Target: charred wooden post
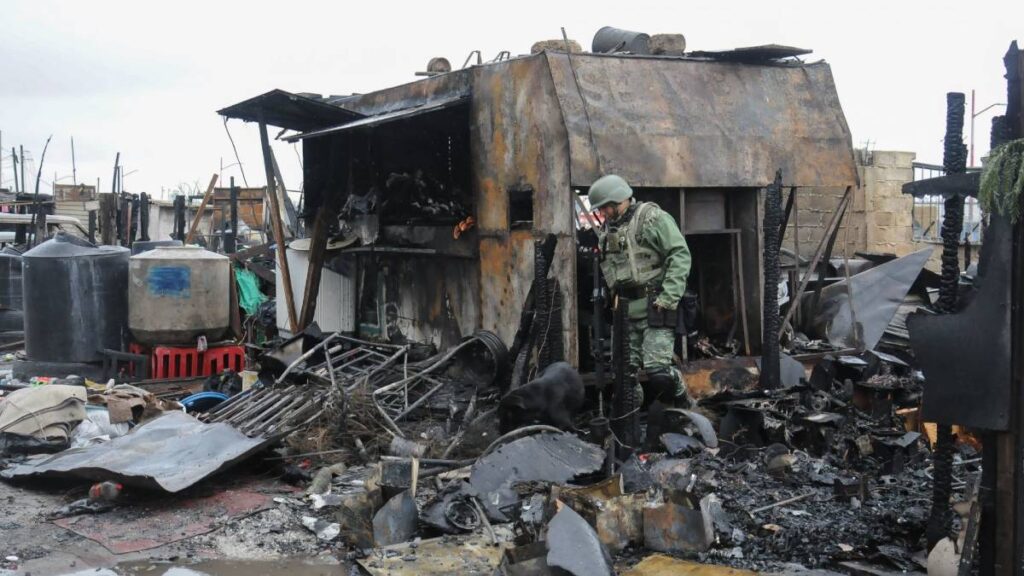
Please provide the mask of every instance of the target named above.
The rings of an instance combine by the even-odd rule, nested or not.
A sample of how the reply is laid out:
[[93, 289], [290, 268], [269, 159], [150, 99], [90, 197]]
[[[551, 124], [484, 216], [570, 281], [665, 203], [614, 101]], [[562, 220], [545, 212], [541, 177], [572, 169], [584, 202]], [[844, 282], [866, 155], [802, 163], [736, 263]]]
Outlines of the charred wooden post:
[[235, 252], [237, 249], [238, 223], [239, 217], [239, 190], [234, 183], [234, 178], [231, 176], [230, 185], [230, 192], [229, 196], [230, 208], [230, 216], [231, 234], [232, 248], [231, 252]]
[[[992, 469], [992, 475], [982, 481], [985, 487], [991, 487], [994, 503], [990, 509], [995, 513], [987, 517], [983, 511], [982, 532], [979, 539], [982, 544], [982, 574], [1021, 574], [1024, 566], [1024, 444], [1024, 334], [1024, 308], [1018, 304], [1012, 307], [1010, 314], [1011, 338], [1010, 431], [996, 434], [995, 442], [985, 444], [983, 469], [986, 474]], [[1006, 71], [1007, 87], [1007, 102], [1006, 113], [999, 122], [998, 135], [994, 129], [993, 142], [1002, 143], [1024, 137], [1024, 53], [1014, 41], [1003, 59]], [[1018, 222], [1013, 226], [1011, 273], [1011, 302], [1018, 303], [1024, 300], [1024, 225]], [[981, 496], [984, 507], [986, 489]]]
[[144, 192], [139, 195], [139, 234], [138, 239], [141, 241], [149, 241], [150, 239], [148, 232], [149, 226], [150, 204], [149, 195]]
[[[945, 200], [941, 235], [943, 240], [941, 279], [938, 307], [941, 312], [952, 313], [956, 308], [960, 272], [959, 263], [959, 248], [963, 225], [963, 195], [957, 192]], [[964, 173], [966, 169], [966, 147], [963, 142], [962, 133], [964, 117], [964, 93], [947, 93], [947, 122], [944, 143], [944, 168], [947, 175]]]
[[186, 212], [185, 209], [186, 197], [183, 195], [179, 195], [174, 198], [173, 204], [174, 212], [174, 222], [172, 238], [184, 242], [185, 238]]
[[141, 204], [139, 196], [135, 195], [132, 195], [129, 200], [130, 209], [131, 213], [130, 214], [127, 239], [126, 246], [131, 247], [137, 236], [140, 224], [140, 218]]
[[207, 189], [198, 208], [188, 233], [185, 237], [184, 243], [189, 244], [193, 241], [207, 205], [213, 197], [214, 191], [218, 178], [218, 174], [213, 174]]
[[782, 183], [781, 170], [776, 172], [774, 182], [767, 187], [765, 201], [763, 266], [764, 272], [763, 307], [763, 333], [767, 336], [762, 347], [760, 386], [767, 389], [777, 389], [780, 385], [780, 355], [779, 334], [781, 321], [778, 300], [778, 287], [780, 276], [780, 262], [782, 207], [781, 193]]
[[99, 201], [100, 206], [98, 215], [100, 236], [100, 242], [104, 245], [113, 245], [115, 241], [117, 202], [117, 197], [113, 194], [99, 194]]
[[[933, 459], [934, 472], [932, 506], [927, 529], [929, 550], [940, 540], [949, 535], [952, 528], [952, 511], [950, 507], [954, 440], [951, 424], [939, 422]], [[937, 307], [939, 312], [952, 313], [956, 311], [960, 271], [959, 266], [959, 247], [963, 226], [963, 194], [955, 193], [945, 200], [941, 235], [943, 242], [940, 289]], [[966, 169], [967, 150], [962, 138], [965, 98], [964, 93], [947, 93], [947, 118], [944, 145], [944, 168], [947, 175], [964, 173]]]

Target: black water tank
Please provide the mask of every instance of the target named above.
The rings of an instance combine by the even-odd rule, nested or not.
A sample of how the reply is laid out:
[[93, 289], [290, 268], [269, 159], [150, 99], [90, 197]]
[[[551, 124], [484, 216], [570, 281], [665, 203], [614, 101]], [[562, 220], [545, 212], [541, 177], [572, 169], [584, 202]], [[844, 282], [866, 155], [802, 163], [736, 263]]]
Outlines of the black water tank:
[[598, 30], [592, 41], [592, 53], [629, 52], [633, 54], [646, 55], [650, 54], [649, 43], [650, 37], [647, 33], [629, 31], [606, 26]]
[[3, 252], [0, 256], [0, 309], [23, 310], [22, 293], [22, 255]]
[[33, 362], [94, 362], [102, 360], [99, 350], [103, 348], [119, 349], [127, 318], [128, 267], [130, 252], [127, 248], [110, 246], [98, 247], [65, 233], [58, 233], [55, 237], [26, 252], [22, 258], [26, 356]]

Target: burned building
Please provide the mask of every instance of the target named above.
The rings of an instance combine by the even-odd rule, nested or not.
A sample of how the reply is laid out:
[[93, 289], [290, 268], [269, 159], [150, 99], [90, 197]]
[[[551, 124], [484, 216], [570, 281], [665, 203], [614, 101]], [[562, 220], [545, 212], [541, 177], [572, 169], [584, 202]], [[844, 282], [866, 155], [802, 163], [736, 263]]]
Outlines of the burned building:
[[[588, 224], [584, 196], [590, 184], [603, 174], [616, 172], [632, 184], [639, 199], [655, 201], [678, 219], [695, 259], [689, 287], [701, 294], [702, 331], [713, 336], [733, 336], [749, 355], [758, 352], [761, 340], [761, 210], [759, 192], [781, 168], [784, 186], [792, 188], [846, 188], [857, 181], [849, 131], [827, 63], [802, 63], [783, 50], [754, 50], [737, 59], [729, 53], [668, 57], [547, 52], [464, 68], [366, 94], [321, 98], [276, 90], [220, 110], [222, 116], [290, 129], [285, 141], [301, 141], [304, 154], [305, 212], [311, 233], [310, 272], [322, 265], [341, 276], [330, 294], [338, 328], [355, 335], [434, 343], [442, 350], [477, 329], [490, 330], [511, 343], [534, 276], [535, 241], [553, 233], [558, 240], [549, 274], [559, 280], [562, 300], [560, 324], [566, 359], [577, 365], [588, 355], [590, 276], [579, 243]], [[319, 273], [294, 288], [296, 305], [317, 297]], [[347, 229], [326, 241], [339, 213]]]

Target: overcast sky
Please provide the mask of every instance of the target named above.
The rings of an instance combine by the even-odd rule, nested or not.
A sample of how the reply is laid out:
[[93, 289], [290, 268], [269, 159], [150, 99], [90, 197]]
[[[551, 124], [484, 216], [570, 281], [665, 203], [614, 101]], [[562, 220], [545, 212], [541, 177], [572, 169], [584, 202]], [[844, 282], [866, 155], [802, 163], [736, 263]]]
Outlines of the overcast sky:
[[[473, 49], [490, 59], [503, 50], [526, 54], [534, 41], [559, 37], [562, 26], [588, 50], [595, 30], [606, 25], [652, 33], [684, 33], [689, 50], [711, 50], [772, 43], [812, 48], [810, 59], [830, 62], [855, 147], [915, 151], [919, 161], [940, 163], [947, 91], [975, 92], [979, 108], [1007, 99], [1001, 59], [1012, 40], [1023, 40], [1024, 0], [936, 1], [786, 2], [599, 1], [571, 2], [521, 0], [506, 2], [192, 2], [6, 0], [0, 8], [0, 128], [3, 149], [2, 187], [12, 187], [10, 146], [24, 145], [32, 169], [48, 135], [54, 135], [42, 173], [41, 192], [49, 192], [55, 172], [60, 183], [72, 182], [71, 141], [74, 136], [78, 180], [109, 190], [115, 153], [121, 152], [127, 191], [159, 193], [184, 183], [205, 186], [212, 174], [236, 161], [217, 109], [275, 88], [324, 94], [363, 92], [412, 81], [431, 56], [445, 56], [458, 68]], [[229, 125], [250, 185], [264, 184], [256, 126], [232, 120]], [[291, 145], [274, 144], [289, 189], [301, 185], [299, 158]], [[991, 117], [1001, 107], [977, 117], [977, 157], [987, 151]], [[237, 166], [225, 169], [223, 177], [242, 178]]]

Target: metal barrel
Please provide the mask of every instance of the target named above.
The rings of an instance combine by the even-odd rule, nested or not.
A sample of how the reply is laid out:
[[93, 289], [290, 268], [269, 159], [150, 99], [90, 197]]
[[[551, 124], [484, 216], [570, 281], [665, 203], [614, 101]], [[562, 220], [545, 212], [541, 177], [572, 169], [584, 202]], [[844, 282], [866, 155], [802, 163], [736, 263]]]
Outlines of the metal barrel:
[[650, 54], [649, 44], [650, 36], [645, 33], [619, 29], [609, 26], [605, 26], [598, 30], [592, 41], [592, 53], [627, 52], [645, 55]]

